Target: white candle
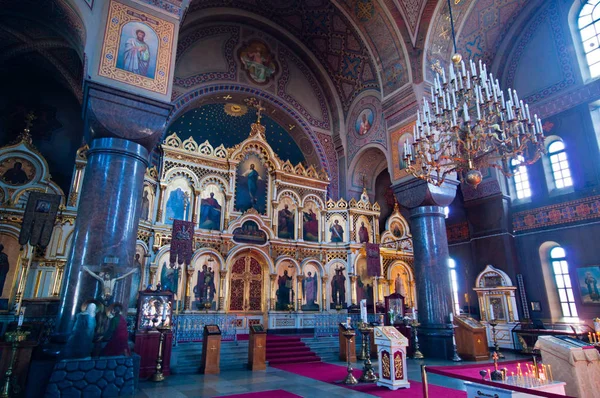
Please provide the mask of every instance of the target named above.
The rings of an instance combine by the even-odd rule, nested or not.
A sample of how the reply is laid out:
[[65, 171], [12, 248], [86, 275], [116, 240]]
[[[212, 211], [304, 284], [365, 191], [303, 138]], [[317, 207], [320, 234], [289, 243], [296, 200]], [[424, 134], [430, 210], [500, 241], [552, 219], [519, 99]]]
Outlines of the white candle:
[[478, 103], [476, 104], [477, 114], [477, 120], [482, 120], [481, 117], [480, 108], [480, 104]]
[[164, 321], [166, 319], [167, 313], [167, 303], [164, 303], [163, 305], [162, 320]]
[[347, 317], [347, 327], [351, 327], [351, 317]]
[[450, 320], [450, 323], [453, 324], [453, 313], [451, 312], [449, 316]]
[[417, 320], [416, 319], [416, 316], [415, 307], [412, 307], [412, 315], [413, 319]]
[[462, 75], [466, 75], [465, 66], [464, 60], [461, 60], [461, 69]]
[[466, 122], [470, 121], [470, 118], [468, 112], [468, 107], [466, 102], [467, 101], [463, 102], [463, 116], [464, 122]]
[[24, 319], [25, 309], [25, 307], [20, 307], [18, 311], [19, 311], [18, 323], [18, 327], [21, 327], [23, 323]]
[[517, 104], [519, 103], [519, 99], [517, 93], [517, 91], [515, 90], [513, 90], [514, 96], [514, 103]]
[[495, 319], [494, 314], [493, 306], [491, 303], [489, 307], [490, 309], [490, 320], [494, 320]]

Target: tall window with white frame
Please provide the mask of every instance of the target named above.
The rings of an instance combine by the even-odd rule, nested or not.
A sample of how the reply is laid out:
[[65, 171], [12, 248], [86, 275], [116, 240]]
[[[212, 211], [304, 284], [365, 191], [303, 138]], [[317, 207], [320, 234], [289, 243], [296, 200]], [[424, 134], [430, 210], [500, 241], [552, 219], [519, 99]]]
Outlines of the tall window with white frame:
[[553, 180], [557, 189], [560, 189], [572, 186], [573, 184], [564, 143], [559, 140], [552, 142], [548, 147], [548, 156], [551, 164]]
[[450, 258], [449, 257], [448, 262], [449, 269], [452, 294], [453, 304], [453, 308], [455, 315], [460, 315], [460, 303], [458, 297], [458, 285], [457, 280], [456, 263], [454, 259]]
[[578, 19], [578, 27], [581, 37], [582, 44], [584, 51], [591, 78], [600, 77], [600, 0], [587, 0], [581, 9]]
[[559, 299], [564, 318], [577, 318], [578, 314], [574, 298], [572, 285], [569, 273], [569, 269], [565, 250], [559, 246], [551, 249], [550, 252], [550, 257], [551, 267], [553, 271], [558, 292]]
[[531, 190], [526, 165], [519, 165], [523, 160], [523, 156], [519, 156], [518, 159], [512, 159], [511, 164], [514, 175], [513, 177], [517, 199], [525, 199], [531, 197]]

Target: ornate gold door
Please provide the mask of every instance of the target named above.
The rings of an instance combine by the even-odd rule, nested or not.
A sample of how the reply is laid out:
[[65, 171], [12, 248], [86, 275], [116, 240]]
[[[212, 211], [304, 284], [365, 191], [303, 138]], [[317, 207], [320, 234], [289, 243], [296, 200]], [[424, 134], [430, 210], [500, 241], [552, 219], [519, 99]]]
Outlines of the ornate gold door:
[[233, 265], [231, 272], [230, 295], [230, 301], [229, 310], [247, 312], [253, 311], [258, 312], [262, 311], [263, 293], [263, 274], [261, 264], [253, 256], [245, 256], [237, 259]]

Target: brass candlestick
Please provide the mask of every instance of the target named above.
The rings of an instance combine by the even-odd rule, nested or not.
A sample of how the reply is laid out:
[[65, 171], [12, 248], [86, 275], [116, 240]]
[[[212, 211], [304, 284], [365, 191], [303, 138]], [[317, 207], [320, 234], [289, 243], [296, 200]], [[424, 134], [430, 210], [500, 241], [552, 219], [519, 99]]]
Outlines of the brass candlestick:
[[164, 381], [165, 377], [162, 370], [163, 354], [163, 343], [165, 338], [165, 334], [171, 329], [169, 326], [165, 326], [161, 325], [161, 326], [156, 327], [160, 334], [159, 345], [156, 364], [155, 372], [152, 377], [152, 381], [159, 382]]
[[12, 349], [11, 358], [8, 369], [5, 373], [5, 380], [2, 389], [0, 393], [0, 397], [6, 398], [20, 394], [20, 388], [17, 382], [13, 378], [13, 369], [15, 365], [19, 343], [25, 341], [30, 332], [28, 331], [22, 331], [19, 326], [15, 331], [7, 332], [5, 336], [6, 341], [12, 343]]
[[374, 329], [366, 323], [360, 323], [359, 330], [363, 337], [363, 351], [364, 363], [363, 372], [359, 380], [361, 382], [374, 382], [378, 380], [378, 378], [374, 372], [372, 364], [370, 360], [370, 334]]
[[488, 322], [492, 328], [493, 340], [495, 352], [499, 356], [497, 357], [502, 359], [506, 357], [500, 352], [499, 347], [497, 340], [496, 329], [495, 329], [498, 324], [497, 320], [493, 319]]
[[346, 330], [342, 333], [347, 340], [347, 371], [348, 373], [346, 377], [343, 382], [345, 384], [352, 385], [359, 383], [353, 375], [353, 369], [351, 365], [350, 356], [350, 344], [354, 344], [353, 339], [356, 333], [352, 330]]
[[416, 319], [412, 319], [411, 325], [413, 328], [414, 334], [415, 350], [413, 355], [413, 359], [424, 359], [424, 355], [420, 352], [419, 347], [418, 337], [418, 333], [417, 329], [420, 325]]

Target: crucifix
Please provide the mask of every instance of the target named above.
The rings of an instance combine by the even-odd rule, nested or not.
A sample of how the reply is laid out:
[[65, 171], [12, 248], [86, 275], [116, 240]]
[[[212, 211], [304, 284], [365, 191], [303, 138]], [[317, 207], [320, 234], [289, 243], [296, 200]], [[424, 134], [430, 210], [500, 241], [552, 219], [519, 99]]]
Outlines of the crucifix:
[[[100, 270], [101, 267], [92, 267], [84, 266], [81, 268], [100, 283], [102, 288], [102, 297], [106, 304], [110, 301], [113, 296], [114, 291], [117, 281], [124, 279], [138, 271], [137, 267], [132, 269], [123, 275], [114, 278], [109, 269]], [[94, 272], [91, 268], [98, 269], [98, 272]]]
[[248, 106], [253, 107], [257, 110], [257, 124], [260, 124], [260, 119], [261, 121], [262, 116], [261, 112], [265, 110], [266, 110], [266, 108], [262, 106], [262, 101], [255, 99], [257, 98], [251, 97], [253, 98], [246, 99], [245, 102], [246, 102]]

